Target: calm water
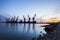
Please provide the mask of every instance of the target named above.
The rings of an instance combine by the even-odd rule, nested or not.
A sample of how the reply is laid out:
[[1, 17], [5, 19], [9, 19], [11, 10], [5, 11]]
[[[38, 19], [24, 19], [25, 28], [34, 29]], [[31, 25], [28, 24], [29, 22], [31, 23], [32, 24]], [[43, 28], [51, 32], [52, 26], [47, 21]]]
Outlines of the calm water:
[[33, 37], [37, 38], [39, 35], [43, 36], [43, 34], [47, 34], [46, 33], [44, 29], [45, 28], [40, 26], [43, 24], [10, 24], [4, 23], [0, 23], [0, 39], [2, 40], [6, 40], [4, 39], [9, 40], [32, 40]]

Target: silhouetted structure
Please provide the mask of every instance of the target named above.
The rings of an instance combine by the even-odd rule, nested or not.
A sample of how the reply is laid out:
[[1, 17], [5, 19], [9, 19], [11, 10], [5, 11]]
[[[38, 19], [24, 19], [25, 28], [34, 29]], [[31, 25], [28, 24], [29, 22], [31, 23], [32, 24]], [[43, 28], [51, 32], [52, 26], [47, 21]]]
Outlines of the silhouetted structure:
[[6, 18], [6, 22], [9, 23], [10, 22], [10, 18]]
[[16, 22], [18, 22], [18, 15], [15, 21]]
[[26, 20], [26, 19], [23, 15], [24, 21], [25, 24]]
[[28, 21], [29, 23], [31, 19], [28, 14]]
[[36, 23], [35, 19], [36, 15], [36, 13], [32, 19], [34, 23]]
[[22, 23], [24, 21], [20, 20], [19, 23]]
[[28, 16], [28, 20], [27, 22], [25, 16], [23, 16], [24, 21], [20, 20], [19, 22], [18, 19], [18, 15], [17, 17], [7, 18], [6, 19], [6, 23], [36, 23], [35, 19], [36, 15], [36, 13], [32, 19], [34, 21], [31, 21], [31, 19], [29, 15]]
[[18, 17], [16, 18], [17, 17], [14, 17], [10, 18], [6, 18], [6, 23], [17, 23], [18, 21]]
[[32, 19], [34, 23], [36, 15], [36, 13]]

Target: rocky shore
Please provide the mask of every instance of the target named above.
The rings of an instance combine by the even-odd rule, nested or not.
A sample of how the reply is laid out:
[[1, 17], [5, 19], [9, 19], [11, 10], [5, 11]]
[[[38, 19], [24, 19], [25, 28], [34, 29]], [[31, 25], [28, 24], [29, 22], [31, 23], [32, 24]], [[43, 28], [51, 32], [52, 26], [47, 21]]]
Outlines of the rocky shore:
[[[40, 37], [40, 36], [37, 38], [37, 40], [60, 40], [60, 23], [51, 24], [47, 26], [50, 27], [50, 29], [49, 28], [45, 28], [45, 30], [48, 33], [42, 37]], [[50, 26], [51, 26], [51, 27]]]
[[58, 23], [53, 23], [49, 25], [45, 25], [44, 27], [46, 28], [44, 30], [48, 33], [44, 34], [43, 38], [40, 34], [39, 37], [36, 39], [33, 38], [32, 40], [60, 40], [60, 22]]

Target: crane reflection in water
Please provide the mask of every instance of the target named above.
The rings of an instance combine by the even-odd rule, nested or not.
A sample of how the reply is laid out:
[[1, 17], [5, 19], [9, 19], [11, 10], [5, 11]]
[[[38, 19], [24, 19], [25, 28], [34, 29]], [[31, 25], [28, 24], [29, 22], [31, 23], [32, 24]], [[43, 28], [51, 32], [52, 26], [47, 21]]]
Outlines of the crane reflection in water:
[[[28, 24], [28, 23], [24, 23], [24, 24], [22, 23], [20, 24], [19, 23], [2, 23], [2, 24], [0, 24], [0, 25], [2, 25], [1, 27], [0, 27], [1, 29], [0, 30], [2, 30], [2, 31], [0, 31], [0, 35], [3, 35], [3, 37], [2, 38], [5, 38], [6, 39], [8, 38], [9, 39], [13, 38], [13, 39], [18, 39], [18, 38], [22, 40], [26, 39], [25, 40], [31, 40], [34, 37], [37, 38], [38, 37], [41, 31], [42, 33], [46, 34], [46, 32], [43, 30], [44, 29], [44, 27], [40, 27], [40, 25], [38, 26], [38, 24], [32, 24], [32, 23], [30, 23]], [[43, 34], [40, 34], [43, 35]], [[3, 24], [5, 24], [3, 25]], [[4, 32], [4, 33], [3, 32]], [[3, 33], [3, 34], [2, 33]], [[7, 35], [8, 34], [8, 35]], [[1, 37], [1, 36], [0, 37]]]

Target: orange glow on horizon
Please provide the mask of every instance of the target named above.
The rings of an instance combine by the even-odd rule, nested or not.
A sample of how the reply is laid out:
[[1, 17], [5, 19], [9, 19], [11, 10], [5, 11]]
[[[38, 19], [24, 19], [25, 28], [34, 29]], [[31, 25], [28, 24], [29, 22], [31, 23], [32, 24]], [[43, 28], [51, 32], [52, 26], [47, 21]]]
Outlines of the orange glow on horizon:
[[51, 22], [49, 23], [56, 22], [54, 23], [59, 22], [60, 22], [60, 19], [56, 18], [49, 18], [51, 19], [41, 20], [36, 20], [39, 22]]
[[60, 20], [56, 19], [51, 19], [53, 20], [46, 20], [46, 22], [60, 22]]

